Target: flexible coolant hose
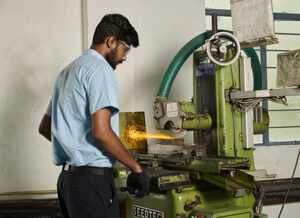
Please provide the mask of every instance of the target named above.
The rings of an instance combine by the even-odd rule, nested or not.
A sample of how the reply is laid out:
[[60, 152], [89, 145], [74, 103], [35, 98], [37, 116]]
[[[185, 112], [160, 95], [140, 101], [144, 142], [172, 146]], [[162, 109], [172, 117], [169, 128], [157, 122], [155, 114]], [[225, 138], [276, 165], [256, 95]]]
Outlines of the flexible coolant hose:
[[[173, 59], [165, 73], [159, 89], [157, 95], [157, 99], [168, 99], [169, 93], [175, 79], [180, 69], [189, 56], [197, 49], [204, 44], [206, 39], [209, 39], [212, 35], [212, 31], [207, 31], [195, 37], [183, 46]], [[243, 49], [247, 56], [251, 58], [251, 64], [253, 72], [254, 84], [254, 90], [262, 90], [262, 80], [260, 63], [256, 53], [252, 47]], [[224, 31], [223, 29], [218, 31]], [[231, 31], [225, 31], [231, 33]]]

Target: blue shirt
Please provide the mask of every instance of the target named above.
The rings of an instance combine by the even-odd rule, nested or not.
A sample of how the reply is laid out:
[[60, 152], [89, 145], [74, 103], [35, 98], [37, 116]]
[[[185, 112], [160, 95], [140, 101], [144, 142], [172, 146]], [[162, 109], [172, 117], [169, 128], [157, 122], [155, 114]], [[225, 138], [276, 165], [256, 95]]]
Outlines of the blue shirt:
[[92, 135], [92, 122], [91, 118], [92, 114], [105, 107], [109, 107], [112, 113], [111, 118], [111, 125], [114, 132], [119, 136], [118, 103], [118, 84], [112, 68], [106, 60], [97, 52], [91, 49], [87, 49], [83, 54], [64, 69], [58, 76], [55, 83], [53, 94], [47, 109], [46, 114], [51, 117], [51, 135], [53, 147], [53, 162], [57, 165], [61, 165], [65, 162], [75, 166], [80, 166], [84, 165], [102, 167], [111, 167], [115, 161], [101, 146]]

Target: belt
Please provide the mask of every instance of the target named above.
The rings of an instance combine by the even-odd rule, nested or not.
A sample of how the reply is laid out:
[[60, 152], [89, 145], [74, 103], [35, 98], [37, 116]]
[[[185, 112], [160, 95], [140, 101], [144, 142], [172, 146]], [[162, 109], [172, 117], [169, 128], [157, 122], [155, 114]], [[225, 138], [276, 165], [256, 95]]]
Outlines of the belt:
[[82, 173], [97, 175], [113, 175], [113, 171], [112, 168], [102, 167], [84, 166], [74, 166], [70, 165], [67, 163], [65, 163], [62, 168], [64, 172], [65, 171], [68, 171]]

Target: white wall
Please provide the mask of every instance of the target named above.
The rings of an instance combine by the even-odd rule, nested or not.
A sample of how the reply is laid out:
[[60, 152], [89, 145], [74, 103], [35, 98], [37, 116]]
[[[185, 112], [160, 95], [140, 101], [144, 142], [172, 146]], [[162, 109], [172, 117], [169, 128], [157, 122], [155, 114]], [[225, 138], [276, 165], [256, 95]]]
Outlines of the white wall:
[[56, 180], [60, 169], [52, 165], [51, 145], [37, 133], [40, 120], [44, 113], [50, 98], [56, 76], [61, 69], [80, 54], [82, 50], [81, 13], [81, 0], [54, 0], [50, 1], [26, 0], [8, 0], [0, 2], [0, 24], [1, 28], [0, 41], [0, 126], [0, 192], [56, 189]]
[[[0, 36], [0, 73], [1, 77], [0, 84], [0, 149], [0, 192], [40, 190], [56, 190], [56, 180], [61, 168], [52, 165], [51, 145], [37, 133], [38, 126], [47, 106], [57, 74], [68, 64], [82, 53], [82, 27], [81, 12], [82, 6], [80, 0], [54, 0], [50, 1], [42, 0], [8, 0], [0, 2], [0, 22], [2, 29]], [[120, 105], [121, 111], [145, 111], [147, 125], [153, 128], [152, 105], [162, 78], [168, 65], [179, 49], [192, 38], [205, 30], [204, 9], [204, 0], [189, 0], [188, 2], [179, 0], [155, 0], [149, 1], [131, 0], [127, 1], [117, 0], [88, 0], [88, 40], [90, 45], [94, 29], [105, 13], [121, 13], [128, 17], [139, 33], [141, 45], [130, 54], [127, 61], [118, 67], [116, 74], [119, 81], [120, 91]], [[171, 91], [170, 99], [179, 100], [189, 100], [192, 96], [192, 62], [190, 58], [180, 72]], [[8, 196], [0, 196], [0, 200]]]

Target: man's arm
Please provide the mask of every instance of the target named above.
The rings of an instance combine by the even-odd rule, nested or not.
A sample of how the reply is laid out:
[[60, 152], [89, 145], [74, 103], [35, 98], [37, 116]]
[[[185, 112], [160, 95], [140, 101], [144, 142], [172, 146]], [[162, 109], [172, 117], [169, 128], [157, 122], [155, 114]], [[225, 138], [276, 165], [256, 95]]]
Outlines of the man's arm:
[[103, 108], [95, 112], [92, 116], [92, 127], [93, 135], [96, 139], [106, 151], [129, 168], [138, 173], [143, 171], [141, 167], [129, 153], [124, 146], [118, 137], [114, 132], [111, 127], [111, 110], [108, 108]]
[[51, 141], [51, 117], [45, 114], [44, 115], [40, 123], [39, 128], [39, 133], [44, 136], [44, 137], [50, 141]]

